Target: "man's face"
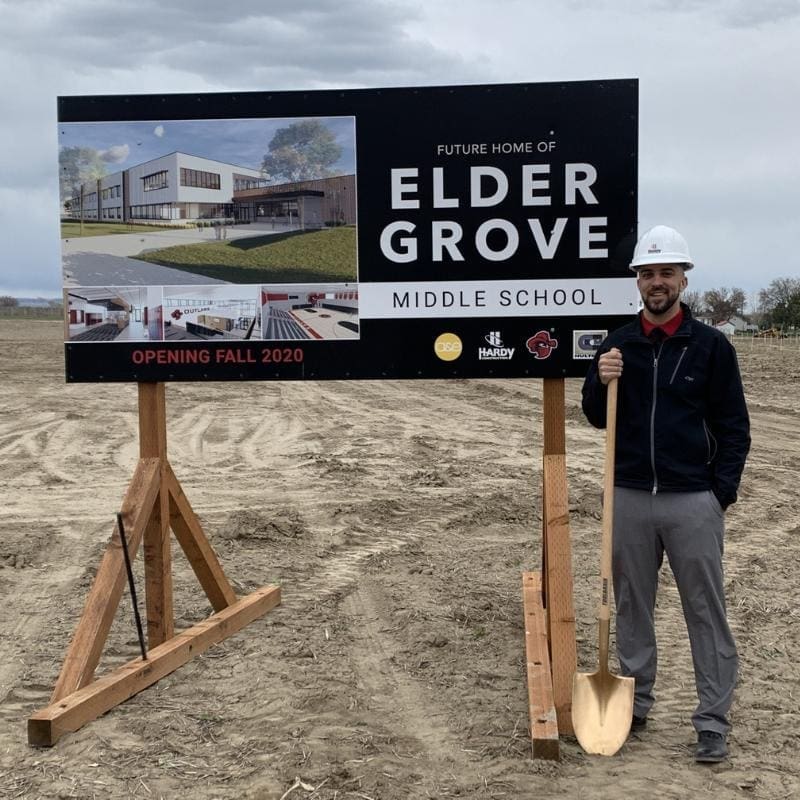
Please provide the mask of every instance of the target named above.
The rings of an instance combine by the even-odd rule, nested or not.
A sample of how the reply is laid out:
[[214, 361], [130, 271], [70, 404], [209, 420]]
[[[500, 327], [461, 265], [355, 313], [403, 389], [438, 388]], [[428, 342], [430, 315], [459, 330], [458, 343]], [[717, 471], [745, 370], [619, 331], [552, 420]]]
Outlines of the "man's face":
[[652, 315], [662, 315], [673, 307], [679, 300], [681, 293], [687, 286], [687, 280], [684, 273], [684, 269], [680, 265], [670, 264], [660, 265], [656, 264], [644, 267], [638, 270], [637, 277], [637, 285], [645, 307]]

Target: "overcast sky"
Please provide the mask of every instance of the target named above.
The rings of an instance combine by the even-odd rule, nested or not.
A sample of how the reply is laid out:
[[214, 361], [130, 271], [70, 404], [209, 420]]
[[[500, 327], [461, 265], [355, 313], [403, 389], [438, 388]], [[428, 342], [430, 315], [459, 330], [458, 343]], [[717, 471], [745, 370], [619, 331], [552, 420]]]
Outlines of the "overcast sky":
[[58, 223], [56, 99], [57, 95], [357, 87], [638, 78], [640, 82], [639, 231], [659, 222], [675, 226], [687, 237], [697, 267], [690, 274], [690, 289], [740, 286], [751, 296], [777, 277], [800, 277], [800, 147], [800, 0], [560, 0], [385, 0], [239, 0], [235, 3], [199, 0], [0, 0], [0, 238], [0, 293], [54, 296], [61, 284]]

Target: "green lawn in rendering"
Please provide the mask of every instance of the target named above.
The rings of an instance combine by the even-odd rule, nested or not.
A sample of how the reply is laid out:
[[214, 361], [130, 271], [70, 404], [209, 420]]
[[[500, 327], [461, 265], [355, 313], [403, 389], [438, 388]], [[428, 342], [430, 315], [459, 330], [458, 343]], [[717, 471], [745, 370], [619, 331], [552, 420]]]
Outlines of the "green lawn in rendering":
[[339, 227], [310, 232], [298, 231], [224, 241], [175, 246], [142, 252], [135, 258], [200, 275], [235, 283], [328, 282], [353, 282], [357, 279], [356, 258], [356, 227]]
[[100, 236], [116, 234], [127, 234], [143, 232], [163, 232], [167, 229], [163, 226], [141, 225], [131, 225], [123, 223], [84, 222], [82, 235], [79, 221], [61, 222], [61, 239], [78, 238], [82, 236]]

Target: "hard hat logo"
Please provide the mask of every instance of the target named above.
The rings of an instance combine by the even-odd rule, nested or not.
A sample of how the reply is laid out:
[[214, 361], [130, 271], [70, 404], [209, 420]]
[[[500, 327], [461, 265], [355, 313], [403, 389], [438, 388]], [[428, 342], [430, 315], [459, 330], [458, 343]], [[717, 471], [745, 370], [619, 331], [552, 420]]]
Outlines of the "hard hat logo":
[[658, 225], [647, 231], [639, 240], [634, 251], [633, 259], [628, 267], [635, 272], [645, 266], [659, 264], [679, 264], [686, 270], [691, 269], [693, 264], [686, 241], [679, 232], [668, 226]]

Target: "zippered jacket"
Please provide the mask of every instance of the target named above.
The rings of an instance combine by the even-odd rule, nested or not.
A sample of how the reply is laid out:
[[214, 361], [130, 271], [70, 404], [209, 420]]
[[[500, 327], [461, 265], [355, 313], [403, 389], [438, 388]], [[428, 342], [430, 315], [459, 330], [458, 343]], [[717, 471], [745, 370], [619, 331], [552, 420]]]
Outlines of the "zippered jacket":
[[643, 334], [639, 318], [612, 332], [599, 348], [583, 386], [583, 410], [590, 423], [599, 429], [606, 426], [606, 388], [599, 379], [596, 362], [601, 354], [615, 347], [622, 352], [623, 372], [619, 380], [616, 441], [615, 486], [660, 492], [682, 492], [712, 490], [723, 509], [736, 501], [739, 483], [750, 444], [749, 419], [735, 350], [721, 332], [692, 318], [688, 307], [681, 303], [684, 318], [674, 335], [656, 344]]

